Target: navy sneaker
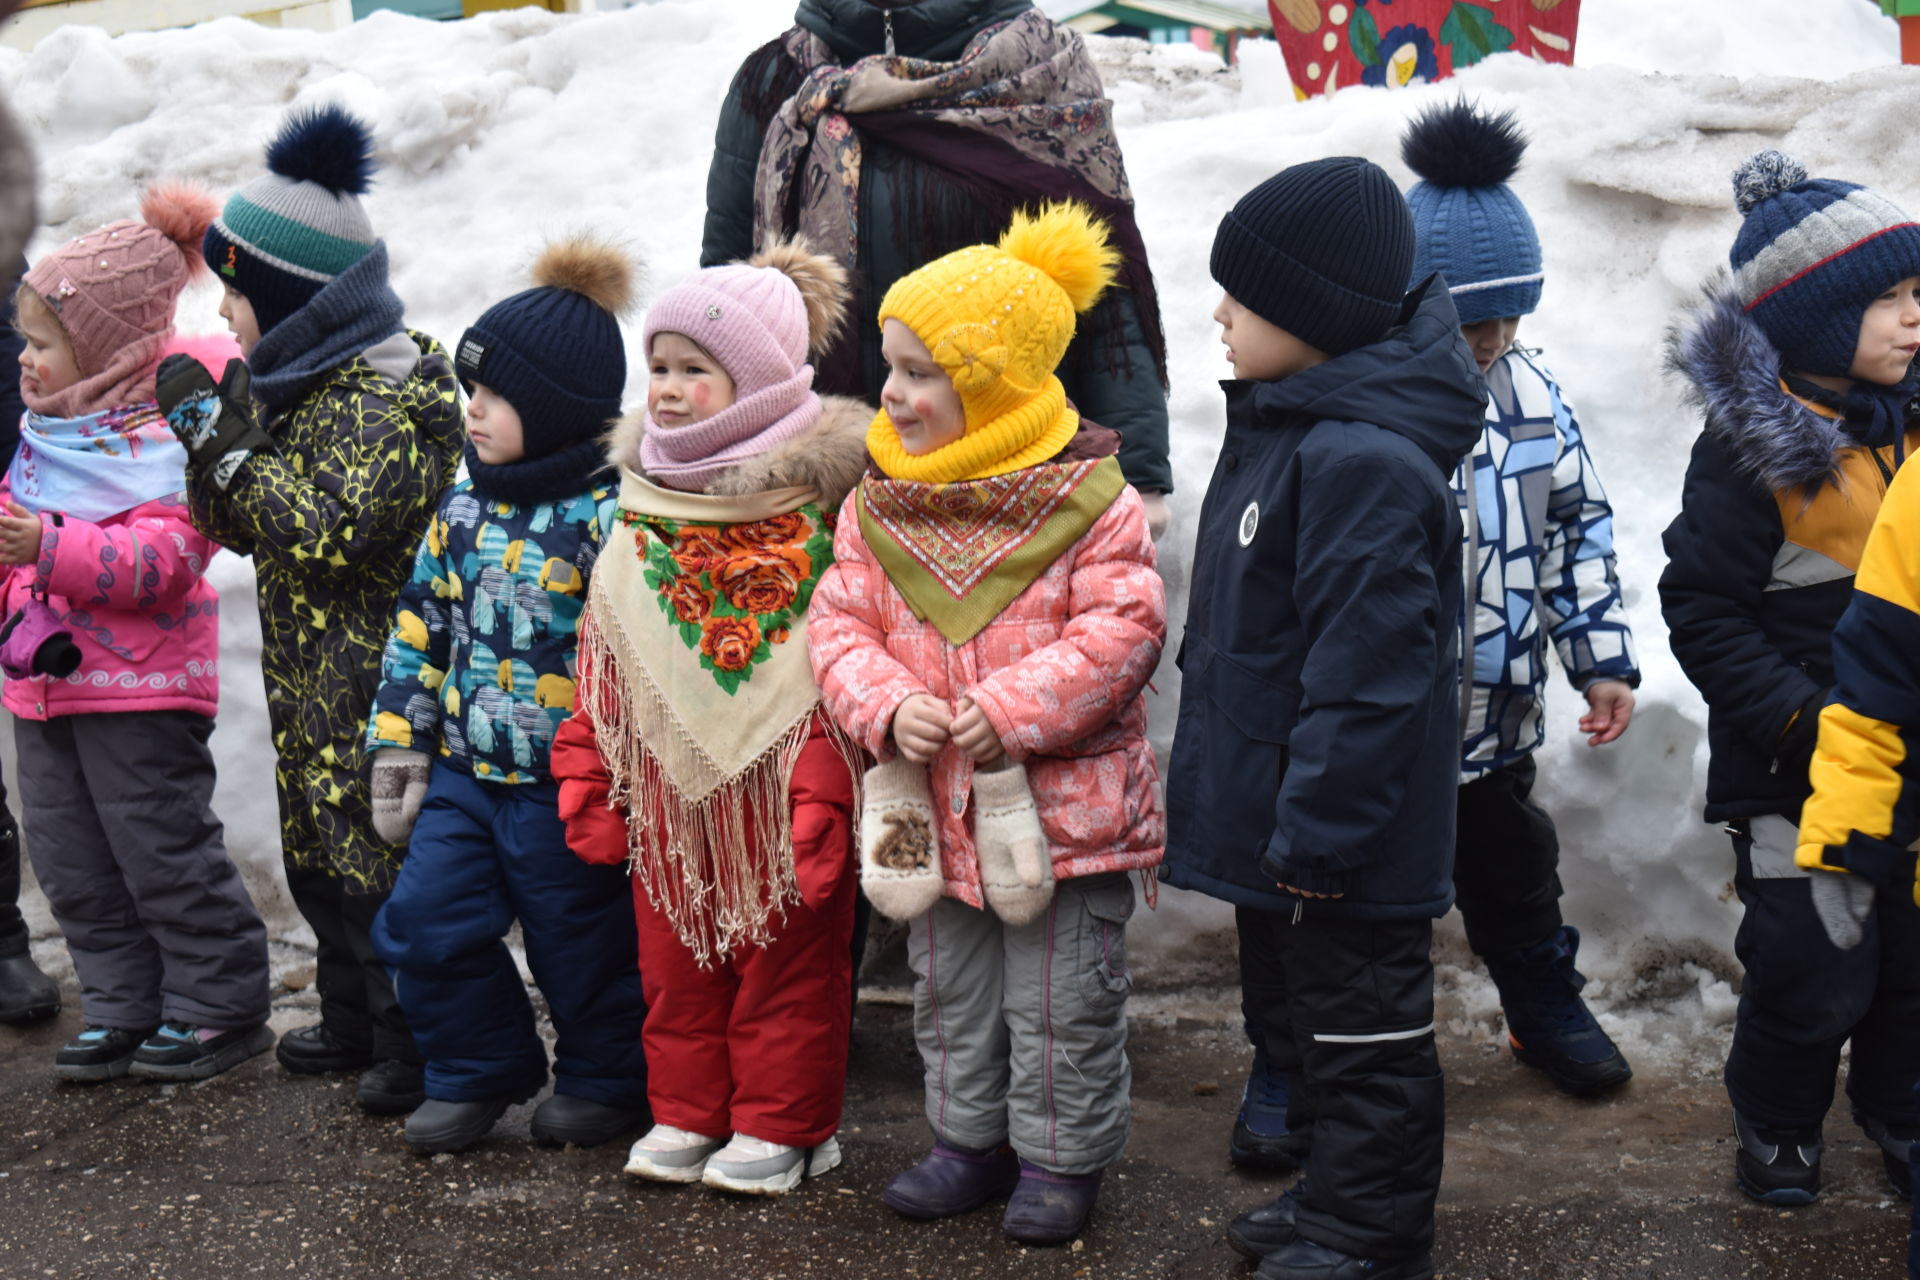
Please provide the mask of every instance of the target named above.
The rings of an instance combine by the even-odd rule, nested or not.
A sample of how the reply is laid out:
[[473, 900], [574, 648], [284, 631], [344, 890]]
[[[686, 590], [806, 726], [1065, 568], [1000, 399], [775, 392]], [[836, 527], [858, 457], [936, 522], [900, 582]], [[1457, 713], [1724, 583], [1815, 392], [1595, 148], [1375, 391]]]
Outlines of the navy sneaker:
[[96, 1083], [127, 1075], [132, 1065], [135, 1052], [153, 1031], [149, 1029], [89, 1026], [56, 1053], [55, 1070], [58, 1077], [82, 1083]]
[[1590, 1012], [1579, 994], [1587, 979], [1573, 966], [1580, 938], [1577, 929], [1565, 925], [1547, 939], [1531, 947], [1486, 957], [1487, 967], [1499, 991], [1513, 1053], [1521, 1063], [1543, 1071], [1564, 1093], [1590, 1097], [1630, 1080], [1633, 1070]]
[[894, 1176], [881, 1195], [884, 1203], [903, 1215], [918, 1219], [938, 1219], [956, 1216], [1010, 1195], [1021, 1178], [1021, 1164], [1009, 1146], [985, 1152], [968, 1151], [938, 1142], [917, 1165]]
[[1884, 1168], [1893, 1190], [1903, 1199], [1912, 1199], [1911, 1152], [1914, 1136], [1895, 1133], [1884, 1123], [1856, 1107], [1852, 1111], [1853, 1118], [1867, 1137], [1881, 1149]]
[[164, 1023], [135, 1050], [129, 1073], [137, 1077], [173, 1081], [209, 1079], [274, 1046], [276, 1035], [265, 1023], [234, 1029], [221, 1029], [177, 1023]]
[[1306, 1181], [1303, 1177], [1277, 1199], [1233, 1218], [1226, 1235], [1230, 1246], [1242, 1256], [1256, 1262], [1294, 1241], [1296, 1237], [1296, 1214], [1306, 1190]]
[[1779, 1130], [1760, 1127], [1734, 1112], [1735, 1133], [1739, 1143], [1736, 1155], [1736, 1184], [1752, 1198], [1775, 1207], [1800, 1207], [1814, 1202], [1820, 1190], [1820, 1161], [1824, 1146], [1820, 1127], [1804, 1130]]
[[1359, 1257], [1297, 1237], [1293, 1242], [1264, 1256], [1256, 1272], [1256, 1280], [1433, 1280], [1434, 1274], [1430, 1252], [1397, 1260]]
[[1303, 1155], [1301, 1136], [1290, 1133], [1287, 1122], [1290, 1090], [1284, 1077], [1261, 1048], [1257, 1047], [1243, 1092], [1242, 1104], [1230, 1137], [1229, 1156], [1233, 1163], [1245, 1168], [1284, 1172], [1297, 1168]]

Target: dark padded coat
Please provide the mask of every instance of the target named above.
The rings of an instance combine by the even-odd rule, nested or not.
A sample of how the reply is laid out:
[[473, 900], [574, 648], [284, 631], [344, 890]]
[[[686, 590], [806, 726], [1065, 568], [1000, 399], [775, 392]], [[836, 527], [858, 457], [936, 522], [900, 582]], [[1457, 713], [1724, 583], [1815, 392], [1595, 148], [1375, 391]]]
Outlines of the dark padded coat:
[[[865, 134], [856, 242], [861, 246], [850, 313], [857, 320], [843, 331], [836, 346], [858, 344], [857, 365], [829, 355], [817, 362], [823, 373], [816, 390], [874, 401], [885, 377], [878, 326], [871, 322], [887, 289], [898, 279], [948, 251], [997, 240], [1006, 228], [939, 169]], [[1119, 456], [1126, 479], [1143, 491], [1171, 492], [1166, 401], [1156, 362], [1133, 294], [1114, 288], [1080, 321], [1078, 333], [1058, 371], [1069, 397], [1085, 417], [1119, 432], [1123, 442]], [[800, 83], [801, 73], [776, 40], [748, 58], [737, 75], [721, 108], [708, 184], [701, 266], [720, 265], [753, 254], [754, 182], [767, 123]], [[923, 0], [892, 13], [896, 48], [903, 55], [952, 61], [981, 28], [1009, 20], [1033, 7], [1029, 0]], [[884, 50], [881, 12], [866, 0], [801, 0], [796, 23], [825, 40], [845, 64]], [[832, 371], [851, 366], [861, 371], [857, 379], [841, 380]], [[1035, 202], [1061, 193], [1035, 190]]]
[[[1184, 683], [1167, 784], [1169, 844], [1163, 877], [1169, 882], [1254, 908], [1379, 918], [1439, 917], [1449, 909], [1460, 725], [1458, 672], [1461, 526], [1451, 480], [1455, 466], [1480, 438], [1486, 395], [1445, 287], [1435, 278], [1409, 298], [1409, 320], [1381, 341], [1277, 382], [1227, 381], [1228, 427], [1199, 521], [1181, 666]], [[1279, 882], [1342, 897], [1307, 900], [1280, 891]]]

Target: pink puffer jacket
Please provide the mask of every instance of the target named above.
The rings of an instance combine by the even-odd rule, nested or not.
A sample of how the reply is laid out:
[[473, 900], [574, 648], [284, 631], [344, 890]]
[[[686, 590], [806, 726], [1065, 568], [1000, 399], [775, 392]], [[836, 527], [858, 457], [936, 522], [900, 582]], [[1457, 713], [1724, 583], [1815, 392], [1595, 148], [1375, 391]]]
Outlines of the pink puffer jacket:
[[[1130, 486], [1081, 538], [978, 634], [958, 647], [916, 616], [873, 557], [850, 507], [836, 529], [834, 562], [816, 589], [808, 614], [810, 657], [828, 712], [879, 760], [896, 755], [890, 728], [897, 708], [910, 694], [927, 693], [952, 705], [964, 694], [981, 706], [1011, 757], [1025, 763], [1058, 878], [1157, 866], [1164, 852], [1165, 821], [1142, 693], [1160, 658], [1166, 630], [1165, 598], [1141, 499]], [[973, 762], [949, 743], [928, 768], [937, 812], [946, 895], [979, 907], [983, 902], [969, 814]]]
[[[43, 514], [41, 552], [37, 564], [0, 567], [6, 575], [0, 601], [8, 617], [26, 602], [36, 583], [43, 584], [53, 609], [64, 618], [83, 656], [78, 670], [64, 679], [7, 680], [0, 701], [17, 716], [36, 720], [86, 713], [183, 709], [211, 717], [217, 713], [218, 596], [202, 574], [219, 547], [192, 527], [181, 495], [149, 501], [98, 523]], [[0, 504], [12, 496], [0, 484]]]

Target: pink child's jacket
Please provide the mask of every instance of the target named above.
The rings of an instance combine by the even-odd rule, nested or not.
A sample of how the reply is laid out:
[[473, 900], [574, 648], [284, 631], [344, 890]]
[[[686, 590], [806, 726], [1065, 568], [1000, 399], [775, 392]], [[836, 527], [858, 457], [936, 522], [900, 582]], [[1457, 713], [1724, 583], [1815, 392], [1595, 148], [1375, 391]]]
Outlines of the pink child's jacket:
[[[1167, 626], [1164, 593], [1141, 498], [1129, 486], [1096, 523], [980, 633], [956, 647], [931, 623], [918, 619], [869, 549], [850, 508], [836, 526], [835, 562], [822, 578], [809, 609], [809, 650], [826, 707], [833, 718], [879, 760], [894, 757], [893, 716], [907, 696], [925, 692], [952, 705], [966, 694], [982, 708], [1011, 758], [1024, 762], [1058, 878], [1157, 866], [1164, 852], [1165, 821], [1142, 693], [1161, 655]], [[979, 908], [983, 900], [970, 820], [973, 761], [949, 742], [929, 766], [947, 895]]]

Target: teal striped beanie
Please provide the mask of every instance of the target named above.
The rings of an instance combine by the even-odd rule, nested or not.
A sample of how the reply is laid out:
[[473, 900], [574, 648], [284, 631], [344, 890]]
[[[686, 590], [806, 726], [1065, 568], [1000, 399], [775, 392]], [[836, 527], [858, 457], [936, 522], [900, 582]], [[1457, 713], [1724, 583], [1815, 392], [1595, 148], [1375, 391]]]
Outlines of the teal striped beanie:
[[325, 286], [372, 250], [377, 242], [360, 197], [370, 185], [373, 168], [371, 132], [361, 121], [335, 105], [297, 111], [288, 117], [267, 150], [267, 173], [234, 193], [203, 238], [207, 266], [250, 302], [263, 335], [305, 305]]

